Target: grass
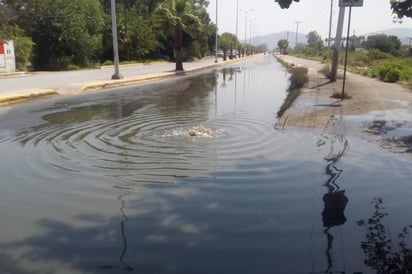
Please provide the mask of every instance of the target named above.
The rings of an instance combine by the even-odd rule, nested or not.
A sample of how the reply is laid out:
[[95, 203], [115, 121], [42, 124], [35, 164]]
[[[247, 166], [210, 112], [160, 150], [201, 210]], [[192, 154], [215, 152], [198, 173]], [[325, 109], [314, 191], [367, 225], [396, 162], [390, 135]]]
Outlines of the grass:
[[288, 94], [283, 103], [280, 109], [277, 113], [278, 118], [282, 116], [288, 108], [290, 108], [295, 100], [300, 96], [301, 92], [301, 88], [303, 88], [305, 84], [309, 81], [307, 74], [308, 74], [308, 69], [305, 67], [291, 67], [289, 64], [289, 71], [291, 75], [289, 79], [290, 80], [290, 84], [288, 90], [287, 89]]
[[347, 93], [345, 93], [342, 99], [342, 95], [341, 92], [335, 92], [329, 97], [331, 98], [344, 100], [343, 99], [352, 99], [352, 97]]

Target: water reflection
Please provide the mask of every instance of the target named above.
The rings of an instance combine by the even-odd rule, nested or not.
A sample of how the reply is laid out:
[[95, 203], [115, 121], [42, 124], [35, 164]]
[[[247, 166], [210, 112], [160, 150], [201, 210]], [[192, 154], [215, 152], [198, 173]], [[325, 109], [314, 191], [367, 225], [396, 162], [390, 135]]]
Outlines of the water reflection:
[[120, 261], [123, 265], [123, 269], [129, 272], [134, 270], [134, 269], [130, 264], [126, 262], [125, 258], [127, 253], [128, 247], [128, 241], [126, 231], [126, 224], [128, 220], [128, 218], [125, 212], [126, 204], [124, 198], [132, 192], [126, 189], [125, 188], [125, 193], [122, 194], [117, 197], [121, 204], [120, 210], [121, 216], [122, 214], [123, 219], [120, 223], [120, 227], [123, 245], [123, 248], [120, 257]]
[[[321, 139], [317, 143], [318, 147], [330, 145], [330, 149], [328, 154], [324, 158], [328, 163], [325, 169], [325, 173], [328, 177], [324, 185], [327, 190], [323, 197], [324, 208], [322, 212], [322, 220], [325, 234], [327, 241], [326, 258], [327, 256], [327, 268], [324, 273], [345, 273], [345, 271], [334, 271], [334, 267], [332, 255], [334, 236], [331, 229], [345, 224], [346, 220], [344, 212], [348, 202], [348, 199], [345, 194], [345, 190], [342, 190], [337, 182], [337, 181], [344, 170], [336, 166], [337, 162], [345, 155], [349, 147], [347, 139], [342, 135], [336, 133], [334, 128], [338, 122], [334, 116], [331, 116], [324, 129], [324, 133], [321, 135]], [[330, 132], [333, 134], [326, 134], [326, 132]]]
[[372, 217], [366, 220], [362, 220], [358, 221], [358, 225], [363, 226], [366, 230], [366, 241], [361, 242], [361, 246], [366, 256], [365, 263], [379, 274], [395, 274], [412, 273], [412, 249], [407, 247], [407, 239], [410, 234], [411, 225], [404, 227], [394, 240], [393, 237], [389, 230], [384, 223], [384, 218], [389, 215], [386, 211], [381, 198], [375, 198], [373, 201], [374, 209], [374, 213]]

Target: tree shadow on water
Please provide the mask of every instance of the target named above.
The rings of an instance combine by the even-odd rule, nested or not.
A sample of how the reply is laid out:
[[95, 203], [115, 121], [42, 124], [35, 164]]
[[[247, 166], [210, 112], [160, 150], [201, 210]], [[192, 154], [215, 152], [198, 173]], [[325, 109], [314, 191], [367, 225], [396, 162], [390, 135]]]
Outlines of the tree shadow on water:
[[386, 212], [381, 198], [375, 198], [373, 202], [375, 210], [373, 216], [370, 218], [358, 221], [358, 226], [363, 226], [366, 230], [366, 241], [361, 242], [361, 247], [366, 255], [365, 263], [379, 274], [397, 274], [412, 273], [412, 250], [407, 247], [407, 237], [409, 236], [412, 225], [403, 228], [401, 232], [397, 236], [395, 241], [382, 220], [389, 214]]

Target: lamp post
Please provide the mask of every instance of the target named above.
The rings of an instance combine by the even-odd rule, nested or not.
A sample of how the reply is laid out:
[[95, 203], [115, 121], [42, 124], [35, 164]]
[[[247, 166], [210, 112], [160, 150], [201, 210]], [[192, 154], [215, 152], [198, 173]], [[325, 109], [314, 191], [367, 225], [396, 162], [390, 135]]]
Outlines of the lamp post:
[[236, 13], [236, 35], [235, 48], [237, 52], [235, 55], [239, 54], [238, 45], [238, 19], [239, 9], [239, 5], [238, 0], [237, 0]]
[[253, 11], [253, 9], [248, 9], [250, 10], [241, 10], [245, 12], [245, 37], [244, 42], [246, 46], [247, 40], [247, 16], [249, 12]]
[[299, 24], [303, 22], [298, 21], [294, 22], [296, 23], [296, 29], [295, 44], [295, 49], [297, 48], [298, 38]]
[[216, 26], [215, 43], [215, 63], [219, 62], [218, 61], [218, 0], [216, 0]]
[[252, 29], [253, 22], [257, 19], [255, 18], [249, 20], [250, 24], [249, 35], [249, 45], [251, 45], [252, 47], [252, 42], [253, 28]]
[[118, 47], [117, 28], [116, 17], [115, 0], [111, 0], [111, 7], [112, 27], [113, 44], [114, 58], [115, 72], [112, 76], [113, 81], [114, 80], [121, 79], [124, 77], [120, 74], [119, 69], [119, 60]]

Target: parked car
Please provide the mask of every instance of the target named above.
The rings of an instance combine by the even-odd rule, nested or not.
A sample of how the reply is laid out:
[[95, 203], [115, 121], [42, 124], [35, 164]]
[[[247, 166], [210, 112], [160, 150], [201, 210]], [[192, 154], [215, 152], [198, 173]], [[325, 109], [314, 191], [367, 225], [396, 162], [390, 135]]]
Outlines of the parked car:
[[230, 54], [228, 55], [230, 59], [234, 59], [238, 57], [238, 51], [236, 50], [232, 50], [232, 53], [228, 53]]
[[170, 61], [170, 57], [167, 55], [163, 54], [159, 54], [155, 57], [157, 57], [157, 59], [168, 61]]
[[218, 58], [223, 58], [224, 54], [222, 50], [218, 50], [217, 55]]

